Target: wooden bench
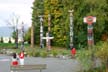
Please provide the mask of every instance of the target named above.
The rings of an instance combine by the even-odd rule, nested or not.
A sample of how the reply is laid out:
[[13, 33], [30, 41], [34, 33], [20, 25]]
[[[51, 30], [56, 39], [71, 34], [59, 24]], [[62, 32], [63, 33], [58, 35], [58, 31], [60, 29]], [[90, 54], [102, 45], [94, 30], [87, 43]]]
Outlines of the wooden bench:
[[30, 70], [40, 70], [40, 72], [42, 72], [43, 69], [46, 69], [46, 64], [37, 64], [35, 65], [21, 65], [15, 66], [11, 66], [11, 71], [17, 71]]

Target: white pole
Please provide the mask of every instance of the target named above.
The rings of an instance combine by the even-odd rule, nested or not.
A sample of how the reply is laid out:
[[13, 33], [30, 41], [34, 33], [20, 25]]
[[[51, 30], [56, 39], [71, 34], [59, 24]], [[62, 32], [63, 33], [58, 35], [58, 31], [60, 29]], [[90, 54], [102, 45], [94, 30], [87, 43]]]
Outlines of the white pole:
[[44, 47], [43, 42], [43, 38], [42, 40], [43, 36], [43, 16], [42, 15], [38, 17], [40, 17], [40, 47], [43, 48]]
[[73, 10], [71, 10], [67, 11], [70, 13], [70, 48], [74, 47], [73, 46]]

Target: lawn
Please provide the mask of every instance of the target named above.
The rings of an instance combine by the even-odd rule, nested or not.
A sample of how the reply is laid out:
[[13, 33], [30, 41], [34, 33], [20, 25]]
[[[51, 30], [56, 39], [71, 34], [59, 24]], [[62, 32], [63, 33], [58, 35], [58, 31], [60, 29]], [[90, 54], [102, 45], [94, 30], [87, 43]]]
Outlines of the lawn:
[[[39, 57], [39, 56], [43, 57], [47, 57], [51, 56], [56, 57], [59, 55], [65, 55], [66, 57], [66, 55], [70, 56], [71, 54], [70, 55], [70, 50], [65, 49], [67, 48], [56, 47], [52, 47], [51, 50], [52, 51], [47, 51], [47, 50], [46, 46], [45, 48], [41, 48], [38, 46], [33, 47], [35, 48], [31, 48], [30, 45], [26, 44], [24, 46], [25, 53], [29, 56]], [[5, 43], [1, 43], [0, 46], [0, 50], [1, 50], [5, 49], [10, 51], [11, 48], [11, 51], [18, 53], [21, 51], [20, 49], [21, 45], [22, 44], [19, 44], [19, 48], [17, 49], [15, 48], [15, 44], [7, 43], [3, 44]]]

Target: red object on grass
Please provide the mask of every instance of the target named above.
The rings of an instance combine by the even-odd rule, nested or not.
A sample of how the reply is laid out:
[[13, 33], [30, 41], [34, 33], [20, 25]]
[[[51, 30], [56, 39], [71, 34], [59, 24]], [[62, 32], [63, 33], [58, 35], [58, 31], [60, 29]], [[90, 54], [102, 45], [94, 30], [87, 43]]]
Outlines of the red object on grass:
[[73, 55], [77, 54], [76, 53], [76, 49], [74, 48], [72, 48], [71, 53]]

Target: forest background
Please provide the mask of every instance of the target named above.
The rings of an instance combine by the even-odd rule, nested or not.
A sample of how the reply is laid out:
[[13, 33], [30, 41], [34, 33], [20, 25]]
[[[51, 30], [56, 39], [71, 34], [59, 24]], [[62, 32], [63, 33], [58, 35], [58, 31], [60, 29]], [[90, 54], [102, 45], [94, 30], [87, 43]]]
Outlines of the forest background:
[[74, 10], [73, 15], [73, 25], [74, 25], [73, 29], [74, 35], [73, 39], [74, 45], [77, 49], [86, 47], [87, 45], [87, 24], [84, 24], [83, 19], [84, 17], [89, 16], [95, 16], [96, 18], [97, 19], [95, 24], [93, 24], [94, 41], [94, 45], [95, 44], [101, 41], [106, 41], [108, 38], [108, 5], [108, 0], [92, 0], [94, 1], [88, 0], [35, 0], [33, 4], [32, 10], [33, 8], [32, 17], [32, 26], [26, 34], [24, 39], [34, 44], [31, 45], [39, 45], [40, 43], [40, 23], [39, 16], [41, 15], [45, 16], [43, 17], [44, 21], [43, 22], [44, 36], [46, 36], [46, 32], [48, 32], [48, 14], [52, 15], [51, 16], [51, 27], [50, 36], [53, 36], [54, 38], [51, 42], [52, 46], [64, 47], [69, 48], [69, 44], [70, 40], [69, 38], [70, 26], [69, 28], [70, 24], [69, 13], [68, 11], [70, 10]]

